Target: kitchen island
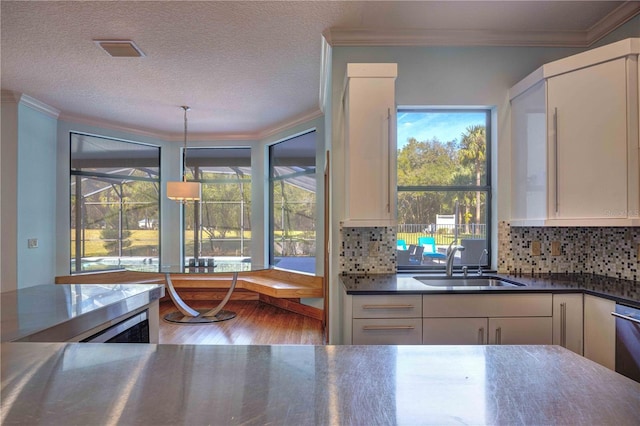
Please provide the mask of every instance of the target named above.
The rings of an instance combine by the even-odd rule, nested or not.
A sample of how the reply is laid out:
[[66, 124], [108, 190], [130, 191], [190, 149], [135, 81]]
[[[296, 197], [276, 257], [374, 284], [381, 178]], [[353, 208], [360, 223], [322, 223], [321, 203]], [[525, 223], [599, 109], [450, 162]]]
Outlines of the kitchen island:
[[1, 424], [194, 424], [230, 425], [239, 424], [317, 425], [428, 424], [547, 424], [636, 425], [640, 416], [640, 384], [558, 346], [240, 346], [43, 343], [3, 343], [1, 350]]
[[148, 309], [150, 343], [158, 343], [158, 301], [164, 294], [164, 286], [156, 284], [70, 284], [56, 285], [52, 284], [34, 286], [7, 292], [0, 293], [0, 319], [1, 341], [59, 342], [83, 340]]

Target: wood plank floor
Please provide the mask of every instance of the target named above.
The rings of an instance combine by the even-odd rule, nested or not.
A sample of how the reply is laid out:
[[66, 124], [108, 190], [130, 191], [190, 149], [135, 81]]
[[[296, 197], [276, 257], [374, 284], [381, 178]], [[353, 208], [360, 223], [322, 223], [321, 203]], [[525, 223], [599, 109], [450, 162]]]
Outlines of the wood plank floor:
[[[162, 319], [166, 314], [177, 311], [174, 305], [170, 302], [161, 302], [160, 307], [160, 318], [159, 343], [164, 344], [214, 344], [225, 345], [229, 344], [246, 345], [275, 345], [282, 344], [323, 345], [321, 321], [287, 311], [259, 301], [230, 301], [224, 309], [236, 312], [237, 316], [230, 320], [209, 324], [187, 325], [170, 323]], [[209, 302], [193, 302], [188, 302], [194, 309], [203, 308], [212, 308], [216, 304]]]

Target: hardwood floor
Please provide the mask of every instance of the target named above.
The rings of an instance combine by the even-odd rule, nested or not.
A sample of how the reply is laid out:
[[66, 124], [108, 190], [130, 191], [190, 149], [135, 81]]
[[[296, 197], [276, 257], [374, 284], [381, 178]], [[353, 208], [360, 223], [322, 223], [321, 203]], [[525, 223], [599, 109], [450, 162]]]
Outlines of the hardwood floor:
[[[321, 321], [287, 311], [259, 301], [230, 301], [224, 308], [238, 313], [236, 317], [230, 320], [208, 324], [188, 325], [169, 323], [162, 318], [167, 314], [178, 310], [171, 302], [161, 302], [160, 307], [160, 318], [159, 343], [164, 344], [211, 344], [225, 345], [229, 344], [246, 345], [269, 345], [288, 344], [319, 345], [323, 344], [322, 329]], [[190, 305], [195, 309], [202, 308], [211, 308], [215, 306], [211, 303], [189, 301]]]

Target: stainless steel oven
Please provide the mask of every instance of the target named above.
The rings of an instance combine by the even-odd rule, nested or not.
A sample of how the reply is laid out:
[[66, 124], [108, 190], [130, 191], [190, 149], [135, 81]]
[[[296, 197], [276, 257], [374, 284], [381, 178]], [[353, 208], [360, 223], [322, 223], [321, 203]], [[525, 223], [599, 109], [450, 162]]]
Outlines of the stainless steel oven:
[[136, 314], [105, 329], [87, 338], [82, 340], [82, 342], [97, 343], [149, 343], [150, 339], [148, 315], [148, 309]]
[[616, 311], [611, 314], [615, 316], [616, 330], [615, 371], [626, 376], [636, 381], [640, 382], [640, 309], [627, 306], [620, 304], [616, 304]]

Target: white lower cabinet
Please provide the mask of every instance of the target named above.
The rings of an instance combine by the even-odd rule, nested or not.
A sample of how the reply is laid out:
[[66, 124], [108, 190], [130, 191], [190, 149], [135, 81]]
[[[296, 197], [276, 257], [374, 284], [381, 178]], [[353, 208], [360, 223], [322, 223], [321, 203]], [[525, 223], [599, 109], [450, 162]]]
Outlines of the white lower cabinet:
[[552, 317], [513, 317], [509, 318], [488, 318], [489, 327], [488, 344], [497, 345], [519, 345], [536, 344], [547, 345], [552, 344]]
[[584, 295], [584, 356], [589, 359], [611, 369], [615, 369], [615, 320], [611, 313], [615, 311], [615, 302], [607, 299], [589, 295]]
[[409, 345], [422, 343], [422, 296], [418, 295], [364, 295], [351, 297], [352, 305], [351, 344], [378, 344]]
[[487, 344], [488, 318], [425, 318], [423, 321], [423, 336], [422, 340], [424, 344], [445, 345], [466, 345]]
[[583, 296], [581, 292], [574, 294], [553, 294], [553, 344], [562, 346], [578, 354], [583, 355]]
[[552, 294], [502, 294], [482, 295], [423, 295], [423, 344], [552, 344]]

